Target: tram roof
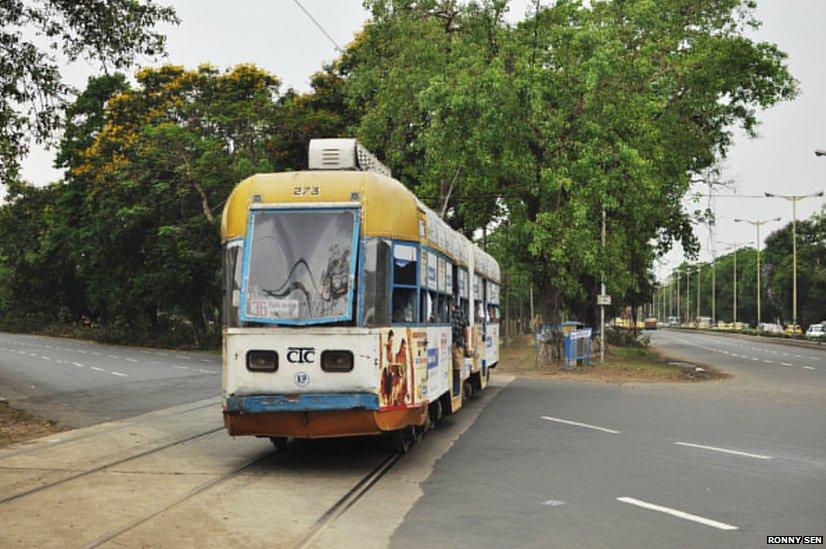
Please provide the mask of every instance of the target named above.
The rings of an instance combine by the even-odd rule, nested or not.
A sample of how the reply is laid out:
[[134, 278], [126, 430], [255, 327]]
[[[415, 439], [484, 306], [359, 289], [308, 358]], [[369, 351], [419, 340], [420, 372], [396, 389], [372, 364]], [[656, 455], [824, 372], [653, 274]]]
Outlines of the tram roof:
[[[250, 206], [254, 203], [266, 204], [304, 204], [359, 203], [362, 208], [362, 229], [365, 236], [381, 237], [425, 243], [464, 265], [469, 265], [467, 238], [452, 229], [434, 212], [421, 203], [413, 193], [397, 180], [375, 172], [338, 170], [311, 170], [252, 175], [237, 185], [228, 198], [222, 214], [221, 235], [224, 241], [246, 236]], [[498, 263], [488, 254], [473, 245], [474, 269], [495, 282], [499, 282], [500, 274]], [[420, 220], [426, 235], [420, 235]]]

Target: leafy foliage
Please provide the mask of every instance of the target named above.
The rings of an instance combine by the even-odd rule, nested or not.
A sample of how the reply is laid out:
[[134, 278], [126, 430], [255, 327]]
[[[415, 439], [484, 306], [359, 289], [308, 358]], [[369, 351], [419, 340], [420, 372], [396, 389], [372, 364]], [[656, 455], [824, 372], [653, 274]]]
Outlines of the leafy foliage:
[[163, 52], [166, 37], [153, 29], [160, 23], [178, 23], [173, 9], [156, 5], [152, 0], [46, 0], [39, 1], [0, 0], [0, 122], [0, 182], [8, 184], [18, 177], [20, 159], [28, 150], [30, 136], [39, 141], [46, 141], [61, 124], [60, 106], [71, 91], [62, 80], [57, 59], [58, 54], [69, 62], [81, 59], [100, 62], [104, 69], [122, 69], [132, 65], [139, 56], [154, 56]]

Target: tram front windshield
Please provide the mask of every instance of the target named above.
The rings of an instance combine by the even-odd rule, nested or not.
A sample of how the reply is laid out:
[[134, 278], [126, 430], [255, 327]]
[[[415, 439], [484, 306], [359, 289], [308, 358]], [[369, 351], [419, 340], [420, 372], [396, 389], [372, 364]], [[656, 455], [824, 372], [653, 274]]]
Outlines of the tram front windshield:
[[334, 210], [263, 210], [251, 212], [253, 217], [249, 243], [244, 313], [248, 321], [279, 323], [346, 320], [351, 316], [351, 276], [355, 260], [354, 239], [356, 209]]

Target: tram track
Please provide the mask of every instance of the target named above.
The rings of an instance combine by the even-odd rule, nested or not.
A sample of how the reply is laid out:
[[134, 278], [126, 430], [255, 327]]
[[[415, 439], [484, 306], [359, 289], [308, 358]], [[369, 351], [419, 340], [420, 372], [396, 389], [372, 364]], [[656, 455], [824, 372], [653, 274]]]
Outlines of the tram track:
[[305, 536], [295, 545], [296, 549], [303, 549], [309, 547], [320, 535], [328, 527], [371, 489], [404, 454], [394, 453], [383, 460], [372, 470], [357, 483], [316, 521]]
[[63, 478], [54, 482], [31, 488], [4, 498], [0, 499], [0, 506], [11, 502], [61, 485], [74, 480], [91, 475], [104, 470], [159, 452], [190, 441], [198, 439], [223, 430], [224, 426], [220, 426], [185, 437], [166, 444], [149, 449], [130, 456], [103, 464]]
[[[210, 407], [217, 406], [219, 402], [215, 401], [180, 410], [176, 409], [164, 414], [159, 414], [155, 412], [147, 414], [143, 417], [135, 418], [131, 419], [126, 422], [119, 422], [107, 428], [100, 428], [90, 427], [93, 431], [69, 438], [32, 447], [3, 453], [0, 453], [0, 462], [17, 456], [29, 454], [49, 448], [56, 447], [65, 444], [109, 433], [131, 428], [155, 420], [159, 417], [164, 417], [168, 415], [172, 415], [177, 416]], [[60, 436], [59, 432], [50, 438], [56, 438]]]

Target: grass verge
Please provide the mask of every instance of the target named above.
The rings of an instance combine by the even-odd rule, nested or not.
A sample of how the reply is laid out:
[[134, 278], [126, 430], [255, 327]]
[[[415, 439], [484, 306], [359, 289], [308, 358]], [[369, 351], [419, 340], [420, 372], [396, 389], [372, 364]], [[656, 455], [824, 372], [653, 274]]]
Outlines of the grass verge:
[[23, 411], [10, 406], [8, 402], [0, 399], [0, 447], [19, 442], [48, 435], [62, 430], [55, 422], [34, 416]]
[[692, 382], [726, 378], [730, 376], [710, 366], [672, 360], [665, 356], [651, 349], [638, 347], [625, 347], [609, 346], [607, 350], [605, 364], [600, 364], [596, 355], [590, 365], [580, 365], [571, 371], [563, 370], [559, 364], [542, 367], [536, 365], [536, 348], [530, 341], [520, 341], [517, 345], [500, 348], [500, 361], [497, 370], [506, 373], [517, 375], [551, 377], [566, 379], [612, 382]]

